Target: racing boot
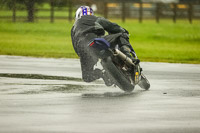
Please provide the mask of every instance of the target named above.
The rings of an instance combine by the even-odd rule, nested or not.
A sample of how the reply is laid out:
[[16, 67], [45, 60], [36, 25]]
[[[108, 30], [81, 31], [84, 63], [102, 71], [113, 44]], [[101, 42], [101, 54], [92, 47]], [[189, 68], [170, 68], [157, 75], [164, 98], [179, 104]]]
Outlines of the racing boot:
[[110, 79], [107, 72], [103, 72], [102, 75], [102, 79], [103, 79], [106, 86], [112, 86], [113, 84], [112, 80]]
[[94, 76], [93, 74], [94, 79], [98, 79], [102, 78], [106, 86], [112, 86], [113, 84], [111, 80], [108, 75], [108, 73], [97, 68], [94, 70], [94, 74], [93, 72]]

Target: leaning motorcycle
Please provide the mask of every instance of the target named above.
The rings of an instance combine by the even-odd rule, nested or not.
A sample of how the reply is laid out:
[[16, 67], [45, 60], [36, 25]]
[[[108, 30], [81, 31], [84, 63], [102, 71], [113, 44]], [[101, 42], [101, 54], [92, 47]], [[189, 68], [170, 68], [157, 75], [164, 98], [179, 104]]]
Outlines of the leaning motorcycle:
[[118, 87], [126, 92], [130, 92], [134, 90], [135, 86], [138, 85], [142, 88], [146, 90], [150, 89], [150, 84], [149, 82], [142, 72], [142, 68], [141, 68], [139, 63], [135, 63], [134, 61], [138, 59], [134, 51], [130, 51], [131, 54], [133, 58], [132, 59], [128, 57], [123, 53], [120, 50], [117, 46], [114, 48], [111, 48], [109, 43], [103, 38], [95, 38], [89, 45], [90, 49], [94, 52], [101, 61], [101, 64], [104, 70], [103, 69], [104, 79], [105, 83], [108, 87], [113, 85], [118, 86]]

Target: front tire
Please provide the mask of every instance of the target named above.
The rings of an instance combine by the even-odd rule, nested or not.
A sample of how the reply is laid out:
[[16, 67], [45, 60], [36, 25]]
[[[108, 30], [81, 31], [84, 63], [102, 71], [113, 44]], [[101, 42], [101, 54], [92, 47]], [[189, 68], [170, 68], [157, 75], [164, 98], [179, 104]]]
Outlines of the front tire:
[[107, 58], [102, 60], [102, 65], [104, 68], [109, 74], [109, 75], [117, 86], [124, 91], [129, 92], [133, 91], [135, 86], [132, 84], [131, 83], [126, 77], [122, 71], [116, 67], [116, 66], [113, 62], [110, 56], [108, 57]]
[[141, 79], [138, 84], [142, 89], [149, 90], [150, 86], [150, 84], [146, 77], [145, 78], [144, 74], [141, 74]]

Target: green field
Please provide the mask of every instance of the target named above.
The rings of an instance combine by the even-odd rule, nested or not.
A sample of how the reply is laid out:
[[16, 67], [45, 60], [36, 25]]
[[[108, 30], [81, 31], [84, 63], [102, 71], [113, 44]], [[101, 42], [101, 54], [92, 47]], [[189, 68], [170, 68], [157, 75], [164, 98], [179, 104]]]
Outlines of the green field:
[[[200, 63], [200, 24], [199, 20], [195, 20], [192, 25], [186, 20], [178, 20], [176, 24], [173, 23], [172, 20], [161, 20], [159, 24], [155, 23], [155, 20], [146, 20], [140, 25], [137, 20], [126, 20], [126, 23], [123, 23], [119, 20], [112, 20], [128, 30], [131, 34], [130, 41], [136, 52], [138, 56], [142, 61], [165, 62], [192, 63]], [[35, 23], [27, 23], [21, 22], [13, 23], [0, 21], [0, 55], [20, 55], [25, 56], [44, 57], [67, 58], [76, 58], [78, 57], [75, 53], [72, 46], [70, 34], [70, 31], [73, 24], [67, 21], [62, 20], [58, 20], [54, 23], [49, 23], [49, 19], [48, 21], [39, 21]]]

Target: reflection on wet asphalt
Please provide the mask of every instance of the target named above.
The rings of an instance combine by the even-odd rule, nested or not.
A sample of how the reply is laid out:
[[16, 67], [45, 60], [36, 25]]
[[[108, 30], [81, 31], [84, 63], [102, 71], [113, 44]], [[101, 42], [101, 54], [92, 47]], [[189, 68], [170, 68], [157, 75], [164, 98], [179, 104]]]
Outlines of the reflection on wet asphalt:
[[[87, 84], [74, 78], [66, 77], [62, 79], [58, 80], [52, 79], [52, 76], [50, 80], [47, 78], [48, 79], [44, 79], [44, 75], [42, 79], [38, 79], [38, 76], [36, 79], [32, 77], [28, 78], [21, 77], [17, 78], [18, 77], [12, 78], [9, 74], [9, 78], [5, 77], [5, 73], [3, 78], [2, 76], [0, 82], [1, 88], [0, 90], [1, 94], [33, 94], [48, 93], [52, 92], [50, 93], [80, 93], [84, 91], [88, 90], [92, 88], [99, 88], [97, 87], [104, 85], [102, 84], [98, 84], [102, 82], [99, 81], [95, 83], [97, 84], [91, 83], [93, 84]], [[72, 80], [62, 80], [64, 79], [74, 79]], [[0, 75], [1, 77], [1, 73]]]
[[82, 79], [80, 78], [69, 77], [59, 76], [51, 76], [47, 75], [35, 74], [19, 74], [5, 73], [0, 73], [0, 77], [4, 77], [17, 78], [33, 79], [38, 79], [53, 80], [69, 80], [78, 81], [82, 81]]
[[36, 133], [49, 133], [53, 132], [60, 133], [114, 133], [122, 133], [120, 132], [131, 133], [135, 132], [138, 133], [170, 133], [168, 132], [179, 133], [186, 132], [199, 133], [200, 129], [200, 71], [200, 65], [182, 64], [152, 63], [141, 63], [145, 73], [151, 83], [151, 87], [149, 91], [143, 90], [137, 86], [134, 91], [130, 93], [126, 93], [115, 87], [106, 87], [101, 80], [90, 83], [86, 83], [81, 80], [81, 74], [79, 60], [75, 59], [52, 59], [11, 56], [0, 56], [0, 133], [19, 133], [23, 132]]

